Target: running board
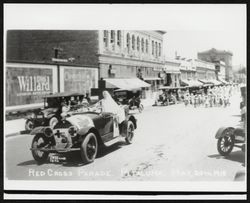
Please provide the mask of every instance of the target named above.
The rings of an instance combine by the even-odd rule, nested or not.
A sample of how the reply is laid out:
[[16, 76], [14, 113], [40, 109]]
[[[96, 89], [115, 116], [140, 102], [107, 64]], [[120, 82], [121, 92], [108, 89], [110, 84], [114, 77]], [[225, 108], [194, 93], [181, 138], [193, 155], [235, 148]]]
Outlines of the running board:
[[118, 142], [124, 141], [124, 138], [120, 136], [117, 137], [109, 141], [104, 143], [105, 146], [108, 147]]

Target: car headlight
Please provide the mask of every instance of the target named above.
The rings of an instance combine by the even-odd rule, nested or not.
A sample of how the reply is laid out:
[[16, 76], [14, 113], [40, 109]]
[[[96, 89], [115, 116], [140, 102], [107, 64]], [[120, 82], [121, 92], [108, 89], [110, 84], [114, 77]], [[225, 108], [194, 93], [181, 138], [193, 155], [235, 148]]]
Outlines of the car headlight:
[[50, 137], [53, 135], [53, 131], [50, 127], [46, 127], [44, 130], [44, 132], [45, 136]]
[[68, 133], [69, 133], [71, 137], [75, 137], [77, 134], [78, 129], [77, 128], [76, 126], [72, 126], [68, 129]]

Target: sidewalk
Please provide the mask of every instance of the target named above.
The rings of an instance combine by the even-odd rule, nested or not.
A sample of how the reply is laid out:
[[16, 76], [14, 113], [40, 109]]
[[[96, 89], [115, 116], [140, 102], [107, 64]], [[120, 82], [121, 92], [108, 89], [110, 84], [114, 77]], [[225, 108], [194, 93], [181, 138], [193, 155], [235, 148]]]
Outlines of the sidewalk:
[[15, 120], [5, 121], [4, 128], [5, 137], [8, 138], [6, 137], [14, 136], [20, 134], [21, 134], [22, 131], [25, 131], [25, 119], [17, 119]]

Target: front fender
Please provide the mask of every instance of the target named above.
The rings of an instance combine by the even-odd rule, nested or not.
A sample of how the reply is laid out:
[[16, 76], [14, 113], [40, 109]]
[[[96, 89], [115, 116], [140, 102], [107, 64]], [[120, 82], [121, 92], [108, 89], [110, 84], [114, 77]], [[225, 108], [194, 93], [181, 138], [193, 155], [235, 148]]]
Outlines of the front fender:
[[137, 122], [136, 118], [132, 115], [128, 115], [128, 118], [126, 119], [127, 121], [130, 120], [133, 122], [135, 129], [137, 128]]
[[81, 143], [89, 132], [93, 132], [96, 136], [97, 139], [100, 144], [103, 143], [103, 142], [98, 131], [95, 127], [91, 126], [90, 126], [83, 128], [78, 131], [79, 139], [77, 140]]
[[44, 133], [45, 126], [44, 128], [44, 126], [40, 126], [35, 128], [29, 133], [32, 135], [34, 135], [40, 133]]
[[215, 138], [218, 139], [225, 136], [224, 132], [227, 130], [228, 130], [232, 131], [230, 130], [234, 131], [234, 128], [232, 127], [221, 127], [221, 129], [220, 127], [216, 133]]

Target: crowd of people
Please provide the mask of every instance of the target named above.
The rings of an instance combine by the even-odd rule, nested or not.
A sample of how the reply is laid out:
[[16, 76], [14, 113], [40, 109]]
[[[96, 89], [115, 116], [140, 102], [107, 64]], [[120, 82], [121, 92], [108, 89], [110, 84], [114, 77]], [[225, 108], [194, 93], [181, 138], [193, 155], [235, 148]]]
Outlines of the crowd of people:
[[233, 93], [233, 92], [237, 91], [237, 87], [234, 87], [230, 85], [231, 86], [220, 86], [208, 87], [207, 91], [200, 91], [196, 93], [189, 93], [189, 91], [186, 91], [185, 95], [184, 93], [184, 100], [185, 106], [191, 105], [195, 107], [203, 106], [208, 108], [209, 107], [226, 107], [230, 105], [230, 100]]

